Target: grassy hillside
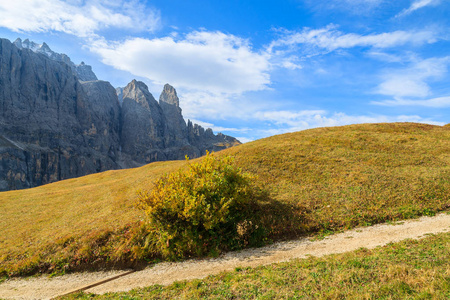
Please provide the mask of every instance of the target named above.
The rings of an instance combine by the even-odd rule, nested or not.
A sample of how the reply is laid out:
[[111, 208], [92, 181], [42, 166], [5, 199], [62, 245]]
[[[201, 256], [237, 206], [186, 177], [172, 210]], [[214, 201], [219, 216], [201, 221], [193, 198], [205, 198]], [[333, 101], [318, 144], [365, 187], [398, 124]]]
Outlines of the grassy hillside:
[[89, 251], [90, 243], [94, 243], [112, 233], [120, 233], [124, 228], [136, 227], [143, 214], [136, 209], [134, 204], [137, 188], [150, 188], [154, 180], [166, 172], [170, 172], [180, 167], [185, 162], [181, 161], [153, 163], [140, 168], [105, 172], [74, 179], [66, 180], [31, 189], [6, 192], [0, 193], [0, 233], [0, 271], [14, 272], [20, 270], [24, 272], [33, 272], [50, 268], [57, 264], [64, 268], [67, 257], [78, 255], [82, 259], [96, 254]]
[[[271, 137], [225, 150], [216, 155], [232, 155], [237, 165], [257, 176], [259, 184], [270, 192], [270, 200], [265, 205], [266, 210], [264, 223], [268, 228], [268, 241], [305, 234], [338, 230], [390, 220], [408, 218], [450, 209], [450, 127], [408, 123], [369, 124], [317, 129]], [[32, 189], [0, 193], [0, 273], [13, 275], [56, 270], [75, 269], [88, 265], [132, 265], [134, 260], [142, 260], [139, 251], [140, 222], [143, 214], [134, 207], [137, 190], [150, 190], [154, 180], [163, 174], [180, 168], [186, 162], [179, 161], [150, 164], [141, 168], [106, 172], [60, 182]]]
[[445, 127], [411, 123], [388, 123], [386, 124], [368, 124], [316, 129], [270, 137], [241, 147], [233, 148], [228, 152], [235, 156], [238, 164], [250, 172], [257, 174], [260, 180], [272, 193], [272, 199], [296, 208], [302, 216], [307, 231], [325, 230], [358, 225], [367, 225], [397, 218], [409, 218], [416, 215], [432, 214], [438, 210], [450, 209], [450, 127]]

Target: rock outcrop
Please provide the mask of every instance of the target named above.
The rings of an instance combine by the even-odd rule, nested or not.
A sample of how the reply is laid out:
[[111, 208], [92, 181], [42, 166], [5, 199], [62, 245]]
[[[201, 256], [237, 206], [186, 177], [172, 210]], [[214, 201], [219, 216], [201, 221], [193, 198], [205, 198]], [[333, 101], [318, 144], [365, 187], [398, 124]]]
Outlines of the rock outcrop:
[[236, 139], [220, 134], [214, 135], [211, 129], [204, 130], [201, 126], [184, 121], [175, 89], [169, 85], [165, 86], [158, 103], [154, 98], [144, 83], [134, 80], [123, 89], [114, 89], [109, 82], [98, 80], [91, 68], [83, 63], [78, 66], [74, 65], [66, 55], [54, 53], [46, 44], [39, 45], [29, 41], [16, 40], [14, 44], [5, 39], [0, 39], [0, 105], [2, 109], [0, 117], [0, 191], [32, 187], [64, 179], [76, 177], [107, 170], [139, 166], [143, 164], [161, 160], [184, 159], [185, 155], [196, 157], [204, 154], [207, 149], [214, 152], [240, 143]]
[[159, 104], [167, 121], [170, 138], [171, 146], [175, 146], [184, 145], [188, 142], [187, 135], [187, 130], [186, 123], [182, 115], [182, 111], [179, 105], [179, 99], [177, 95], [176, 91], [173, 87], [166, 83], [159, 98]]
[[73, 71], [76, 76], [82, 81], [93, 81], [98, 80], [95, 74], [92, 70], [92, 67], [88, 65], [87, 65], [83, 62], [82, 62], [78, 65], [74, 65], [75, 67], [75, 69], [72, 68]]
[[166, 122], [162, 113], [162, 111], [157, 102], [149, 91], [146, 85], [142, 82], [134, 80], [123, 89], [122, 118], [122, 128], [121, 139], [122, 151], [130, 156], [140, 163], [148, 163], [154, 161], [165, 160], [163, 150], [166, 144], [165, 137], [168, 131]]

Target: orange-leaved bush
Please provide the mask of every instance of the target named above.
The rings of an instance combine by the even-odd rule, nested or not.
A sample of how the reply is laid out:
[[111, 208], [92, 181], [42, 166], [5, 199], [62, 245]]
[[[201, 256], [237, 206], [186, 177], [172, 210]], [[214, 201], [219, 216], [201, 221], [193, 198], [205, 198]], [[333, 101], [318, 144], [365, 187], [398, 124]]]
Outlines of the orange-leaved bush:
[[149, 192], [139, 192], [140, 206], [144, 209], [148, 217], [149, 225], [156, 250], [166, 257], [171, 258], [176, 258], [188, 256], [196, 256], [208, 254], [215, 255], [224, 250], [238, 249], [250, 244], [256, 244], [263, 234], [263, 228], [257, 224], [258, 206], [256, 199], [261, 192], [252, 183], [252, 178], [249, 174], [243, 173], [241, 169], [233, 165], [233, 158], [229, 156], [217, 157], [213, 154], [208, 153], [199, 163], [188, 163], [187, 167], [163, 176], [155, 182], [154, 188]]

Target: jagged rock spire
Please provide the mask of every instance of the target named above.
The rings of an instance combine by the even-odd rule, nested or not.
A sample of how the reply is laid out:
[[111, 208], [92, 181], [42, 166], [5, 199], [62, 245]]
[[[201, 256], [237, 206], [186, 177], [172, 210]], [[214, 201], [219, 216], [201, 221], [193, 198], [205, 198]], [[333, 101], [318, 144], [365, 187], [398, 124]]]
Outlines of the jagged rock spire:
[[159, 99], [161, 105], [161, 102], [164, 102], [168, 104], [175, 105], [178, 107], [179, 107], [179, 99], [176, 92], [175, 88], [168, 84], [165, 84], [162, 92]]

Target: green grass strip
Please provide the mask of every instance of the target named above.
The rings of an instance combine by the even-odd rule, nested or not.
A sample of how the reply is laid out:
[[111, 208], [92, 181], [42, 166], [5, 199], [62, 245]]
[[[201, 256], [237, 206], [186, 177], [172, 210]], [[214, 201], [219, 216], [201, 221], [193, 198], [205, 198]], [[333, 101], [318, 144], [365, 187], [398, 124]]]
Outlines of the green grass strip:
[[371, 250], [362, 248], [352, 252], [318, 258], [311, 258], [255, 268], [238, 268], [233, 272], [227, 272], [201, 280], [178, 282], [166, 287], [157, 285], [124, 293], [114, 293], [98, 295], [80, 293], [63, 299], [450, 299], [450, 232], [436, 235], [431, 235], [421, 240], [407, 240]]

